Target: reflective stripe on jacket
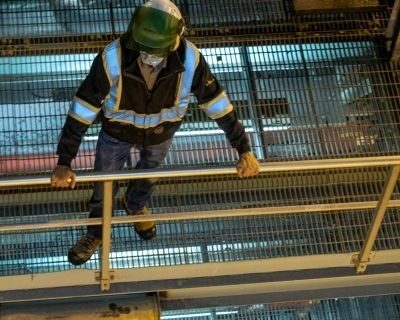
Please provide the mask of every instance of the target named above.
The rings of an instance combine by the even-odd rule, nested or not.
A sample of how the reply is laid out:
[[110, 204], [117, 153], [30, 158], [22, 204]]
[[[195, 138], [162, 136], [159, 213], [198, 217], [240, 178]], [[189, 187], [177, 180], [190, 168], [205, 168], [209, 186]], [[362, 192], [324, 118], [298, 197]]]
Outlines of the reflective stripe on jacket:
[[[171, 107], [162, 109], [157, 113], [145, 114], [138, 113], [134, 110], [120, 110], [120, 103], [123, 86], [121, 74], [121, 51], [120, 40], [118, 39], [108, 45], [102, 53], [102, 58], [104, 66], [110, 85], [110, 89], [104, 100], [102, 108], [105, 116], [109, 121], [129, 124], [142, 129], [153, 128], [165, 122], [181, 122], [188, 108], [191, 90], [194, 74], [199, 62], [199, 51], [191, 42], [186, 40], [186, 48], [184, 66], [184, 70], [178, 84], [177, 93], [175, 104]], [[233, 110], [233, 106], [223, 90], [220, 94], [209, 102], [199, 105], [211, 119], [216, 119], [221, 117]], [[70, 108], [69, 115], [86, 124], [92, 123], [95, 119], [99, 110], [75, 96]]]

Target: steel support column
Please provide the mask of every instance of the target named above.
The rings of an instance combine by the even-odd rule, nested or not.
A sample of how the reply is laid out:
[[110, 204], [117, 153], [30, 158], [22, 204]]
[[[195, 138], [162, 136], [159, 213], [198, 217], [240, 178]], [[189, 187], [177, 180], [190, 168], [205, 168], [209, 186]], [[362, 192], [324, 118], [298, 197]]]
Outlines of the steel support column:
[[112, 205], [112, 195], [113, 181], [105, 181], [104, 184], [103, 212], [102, 223], [102, 241], [101, 258], [100, 285], [102, 291], [108, 291], [110, 288], [110, 282], [111, 278], [109, 258], [111, 244], [111, 227]]

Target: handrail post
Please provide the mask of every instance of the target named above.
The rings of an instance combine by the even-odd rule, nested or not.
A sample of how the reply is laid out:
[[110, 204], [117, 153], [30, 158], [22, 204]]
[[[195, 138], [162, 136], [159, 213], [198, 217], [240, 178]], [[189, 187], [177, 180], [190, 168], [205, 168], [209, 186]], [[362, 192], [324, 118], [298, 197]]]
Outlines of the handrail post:
[[370, 261], [370, 255], [382, 222], [389, 202], [391, 198], [393, 191], [398, 179], [400, 170], [400, 165], [395, 165], [391, 167], [391, 168], [385, 183], [385, 185], [375, 210], [375, 214], [368, 231], [367, 236], [365, 240], [362, 248], [359, 254], [353, 258], [356, 268], [357, 273], [362, 273], [366, 271], [367, 265]]
[[104, 186], [103, 197], [103, 204], [102, 227], [102, 241], [101, 256], [100, 285], [102, 291], [108, 291], [110, 288], [110, 282], [111, 278], [109, 258], [111, 243], [111, 227], [112, 205], [112, 197], [113, 181], [104, 181], [103, 188]]

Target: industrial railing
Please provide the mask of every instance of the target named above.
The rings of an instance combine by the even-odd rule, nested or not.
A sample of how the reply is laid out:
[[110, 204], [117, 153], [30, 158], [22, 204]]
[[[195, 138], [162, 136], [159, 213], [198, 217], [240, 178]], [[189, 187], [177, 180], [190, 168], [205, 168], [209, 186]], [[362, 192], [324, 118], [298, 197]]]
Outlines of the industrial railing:
[[[137, 170], [131, 171], [99, 173], [79, 173], [76, 179], [76, 183], [100, 181], [104, 183], [104, 195], [103, 218], [54, 221], [43, 223], [4, 225], [0, 226], [0, 234], [27, 230], [49, 229], [102, 224], [103, 232], [103, 244], [101, 250], [101, 264], [96, 280], [100, 282], [101, 290], [105, 291], [110, 290], [110, 282], [116, 275], [115, 270], [110, 270], [109, 255], [110, 255], [111, 225], [144, 221], [170, 221], [224, 217], [231, 217], [279, 214], [321, 212], [369, 209], [374, 208], [375, 212], [363, 245], [359, 252], [353, 255], [349, 263], [355, 265], [357, 273], [363, 273], [372, 261], [372, 249], [386, 211], [387, 207], [400, 207], [400, 200], [390, 200], [399, 175], [400, 169], [400, 156], [379, 157], [317, 160], [263, 163], [260, 172], [288, 172], [324, 169], [380, 167], [390, 167], [385, 184], [378, 201], [370, 201], [327, 204], [318, 204], [295, 206], [280, 206], [264, 208], [258, 208], [161, 214], [154, 214], [149, 217], [138, 216], [112, 217], [112, 197], [113, 181], [148, 178], [190, 177], [212, 175], [235, 174], [235, 169], [231, 167], [192, 169]], [[6, 177], [0, 178], [0, 188], [8, 188], [26, 186], [45, 185], [50, 183], [49, 177], [41, 176], [22, 176], [17, 177]], [[12, 276], [8, 277], [0, 277], [1, 286], [0, 290], [5, 290], [37, 288], [39, 283], [32, 285], [26, 282], [18, 285], [12, 280], [22, 276]], [[52, 278], [52, 285], [62, 286], [66, 284], [63, 271]], [[400, 262], [397, 248], [390, 255], [390, 262]], [[153, 279], [165, 279], [173, 275], [161, 274], [152, 275]], [[195, 274], [202, 274], [201, 268], [197, 264]], [[320, 257], [319, 263], [325, 264], [330, 262]], [[135, 280], [126, 278], [126, 274], [118, 280]], [[248, 270], [255, 266], [250, 264]], [[279, 268], [278, 261], [275, 268]], [[69, 280], [69, 285], [74, 282]], [[195, 269], [190, 269], [193, 273]], [[194, 276], [191, 272], [189, 276]]]

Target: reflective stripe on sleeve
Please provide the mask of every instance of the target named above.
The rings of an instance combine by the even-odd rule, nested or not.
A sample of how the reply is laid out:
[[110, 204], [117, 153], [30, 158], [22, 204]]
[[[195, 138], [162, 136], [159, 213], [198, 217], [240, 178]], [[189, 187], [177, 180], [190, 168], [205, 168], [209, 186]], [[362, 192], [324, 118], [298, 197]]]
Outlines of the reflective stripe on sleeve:
[[95, 120], [100, 109], [97, 108], [91, 105], [83, 100], [78, 98], [79, 97], [74, 97], [69, 109], [68, 114], [69, 115], [79, 121], [86, 124], [91, 124]]
[[233, 110], [233, 107], [229, 99], [224, 91], [223, 91], [215, 98], [209, 102], [199, 105], [200, 108], [212, 119], [217, 119], [222, 117], [227, 114]]

